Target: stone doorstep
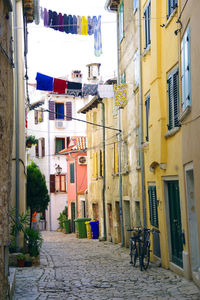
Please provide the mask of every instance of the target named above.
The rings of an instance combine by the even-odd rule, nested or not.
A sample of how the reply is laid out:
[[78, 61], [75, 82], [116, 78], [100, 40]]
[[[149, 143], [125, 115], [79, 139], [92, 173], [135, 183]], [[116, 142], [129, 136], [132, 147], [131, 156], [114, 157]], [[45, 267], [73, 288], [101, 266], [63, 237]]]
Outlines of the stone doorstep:
[[9, 286], [9, 299], [13, 299], [12, 298], [14, 294], [14, 292], [16, 277], [16, 268], [12, 267], [9, 267], [9, 274], [8, 278]]

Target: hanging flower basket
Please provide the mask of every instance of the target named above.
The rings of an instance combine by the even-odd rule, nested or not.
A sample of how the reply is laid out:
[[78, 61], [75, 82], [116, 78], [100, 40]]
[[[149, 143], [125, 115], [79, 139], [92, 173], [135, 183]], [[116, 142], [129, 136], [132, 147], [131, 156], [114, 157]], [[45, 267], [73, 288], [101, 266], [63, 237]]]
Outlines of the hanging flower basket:
[[32, 145], [36, 145], [38, 142], [38, 140], [34, 137], [36, 136], [29, 135], [31, 136], [27, 136], [26, 141], [26, 146], [27, 148], [31, 148]]

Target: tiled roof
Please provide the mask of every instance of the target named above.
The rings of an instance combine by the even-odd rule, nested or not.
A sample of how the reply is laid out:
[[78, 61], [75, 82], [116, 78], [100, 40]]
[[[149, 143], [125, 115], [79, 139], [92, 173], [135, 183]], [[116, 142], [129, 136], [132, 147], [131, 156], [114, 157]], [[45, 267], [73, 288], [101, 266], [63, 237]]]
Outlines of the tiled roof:
[[75, 150], [86, 150], [87, 148], [87, 138], [84, 136], [81, 136], [77, 137], [71, 137], [70, 142], [68, 146], [68, 148], [66, 148], [60, 151], [59, 153], [62, 154], [67, 154], [67, 152]]

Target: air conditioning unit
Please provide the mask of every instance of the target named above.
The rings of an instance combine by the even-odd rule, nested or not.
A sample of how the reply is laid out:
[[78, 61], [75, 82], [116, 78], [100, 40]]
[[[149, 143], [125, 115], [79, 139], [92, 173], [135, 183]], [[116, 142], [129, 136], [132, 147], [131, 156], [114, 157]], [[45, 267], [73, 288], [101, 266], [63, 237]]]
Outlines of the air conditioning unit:
[[87, 163], [87, 156], [79, 156], [78, 159], [78, 164], [81, 165], [86, 165]]
[[62, 129], [65, 128], [65, 122], [61, 120], [56, 120], [56, 128]]

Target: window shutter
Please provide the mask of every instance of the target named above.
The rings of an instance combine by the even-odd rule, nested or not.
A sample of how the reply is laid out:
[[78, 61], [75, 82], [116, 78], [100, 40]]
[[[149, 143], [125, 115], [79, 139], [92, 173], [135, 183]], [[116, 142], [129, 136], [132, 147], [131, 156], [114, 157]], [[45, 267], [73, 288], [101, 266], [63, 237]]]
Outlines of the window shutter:
[[71, 121], [72, 119], [72, 102], [67, 102], [66, 105], [66, 116], [67, 114], [66, 119], [67, 121]]
[[[39, 157], [39, 146], [38, 143], [35, 145], [35, 155], [38, 158]], [[39, 141], [38, 141], [39, 142]]]
[[100, 150], [99, 157], [99, 164], [100, 176], [103, 176], [103, 157], [102, 150]]
[[74, 183], [74, 163], [71, 163], [70, 166], [70, 183]]
[[54, 120], [55, 118], [55, 105], [54, 101], [49, 101], [49, 111], [50, 109], [49, 116], [49, 120]]
[[149, 141], [149, 115], [150, 101], [150, 96], [148, 95], [145, 101], [146, 111], [146, 141]]
[[174, 114], [174, 126], [177, 127], [179, 126], [179, 85], [178, 70], [175, 74], [174, 72], [173, 79], [173, 98]]
[[150, 221], [151, 225], [156, 226], [154, 227], [158, 227], [158, 216], [157, 203], [156, 186], [150, 186], [148, 187], [149, 201], [150, 218]]
[[41, 138], [41, 143], [42, 153], [42, 157], [46, 156], [45, 155], [45, 138]]
[[168, 130], [172, 129], [173, 127], [173, 85], [172, 76], [169, 77], [167, 83], [168, 81]]
[[50, 193], [55, 193], [55, 174], [50, 174]]
[[38, 111], [36, 110], [34, 110], [34, 114], [35, 124], [38, 124]]

